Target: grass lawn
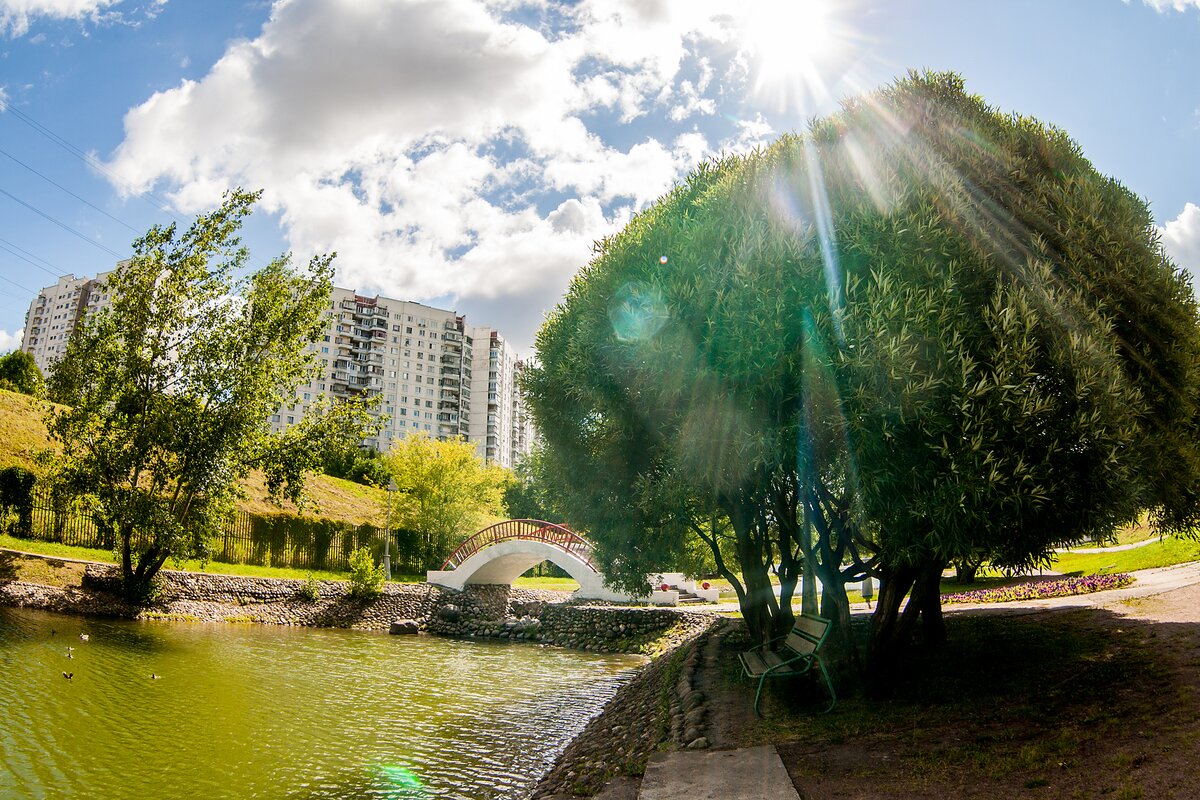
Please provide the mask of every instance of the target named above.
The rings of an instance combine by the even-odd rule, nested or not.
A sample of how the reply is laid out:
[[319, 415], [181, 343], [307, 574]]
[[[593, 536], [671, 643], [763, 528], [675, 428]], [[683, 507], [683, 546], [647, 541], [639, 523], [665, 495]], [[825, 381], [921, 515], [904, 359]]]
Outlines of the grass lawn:
[[1153, 544], [1124, 551], [1097, 553], [1062, 553], [1057, 556], [1051, 566], [1054, 570], [1067, 575], [1083, 575], [1112, 573], [1166, 566], [1200, 560], [1200, 540], [1183, 539], [1169, 536]]
[[[167, 568], [199, 573], [278, 578], [307, 579], [310, 575], [319, 580], [343, 581], [348, 580], [348, 574], [344, 572], [282, 568], [275, 567], [211, 562], [203, 565], [197, 560], [189, 560], [180, 565], [168, 561]], [[17, 538], [0, 533], [0, 548], [60, 558], [107, 563], [118, 563], [111, 551], [86, 548]], [[398, 575], [393, 573], [393, 583], [422, 583], [426, 578], [422, 575]]]
[[573, 592], [579, 588], [578, 582], [571, 578], [540, 576], [522, 576], [513, 581], [513, 587], [538, 590], [551, 590]]
[[[14, 465], [36, 470], [35, 457], [38, 452], [55, 449], [44, 423], [44, 414], [50, 403], [21, 394], [0, 389], [0, 467]], [[384, 515], [386, 500], [386, 491], [325, 475], [309, 475], [306, 487], [312, 499], [312, 507], [304, 510], [307, 515], [347, 521], [356, 524], [369, 523], [378, 524]], [[268, 499], [263, 477], [260, 473], [252, 473], [244, 485], [246, 495], [237, 507], [250, 512], [268, 514], [279, 513], [281, 509]], [[296, 513], [298, 509], [286, 502], [282, 510]]]

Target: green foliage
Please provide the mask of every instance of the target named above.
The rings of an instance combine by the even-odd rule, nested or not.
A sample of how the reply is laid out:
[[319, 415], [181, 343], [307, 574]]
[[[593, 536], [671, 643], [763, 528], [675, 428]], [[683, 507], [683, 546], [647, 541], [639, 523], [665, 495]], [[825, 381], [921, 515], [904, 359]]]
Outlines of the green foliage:
[[320, 581], [310, 572], [306, 577], [303, 585], [299, 591], [299, 596], [310, 602], [315, 603], [320, 600]]
[[28, 395], [40, 395], [43, 383], [43, 376], [32, 356], [24, 351], [15, 350], [0, 357], [0, 388], [6, 389]]
[[32, 531], [33, 492], [35, 477], [33, 473], [21, 467], [11, 466], [0, 470], [0, 510], [5, 514], [14, 514], [17, 518], [8, 528], [11, 533], [27, 537]]
[[380, 487], [387, 485], [389, 475], [378, 451], [373, 449], [363, 450], [356, 447], [330, 451], [323, 461], [324, 473], [331, 476], [353, 481], [364, 485]]
[[550, 463], [543, 446], [537, 443], [530, 452], [518, 461], [513, 470], [513, 480], [504, 491], [503, 506], [509, 519], [529, 519], [556, 522], [566, 521], [556, 504], [556, 482], [559, 478], [550, 471]]
[[415, 536], [424, 569], [437, 569], [460, 542], [477, 531], [489, 515], [499, 515], [505, 489], [511, 481], [511, 474], [500, 466], [486, 464], [475, 455], [475, 446], [463, 440], [436, 440], [419, 434], [401, 439], [383, 459], [398, 488], [391, 500], [391, 526], [402, 538]]
[[[940, 570], [952, 559], [969, 558], [1013, 568], [1040, 564], [1060, 541], [1104, 536], [1148, 507], [1166, 528], [1184, 530], [1200, 516], [1200, 414], [1200, 340], [1196, 304], [1186, 278], [1165, 256], [1144, 202], [1093, 168], [1064, 133], [1028, 118], [999, 113], [965, 91], [957, 75], [911, 76], [762, 151], [702, 164], [679, 186], [604, 242], [538, 335], [539, 364], [523, 380], [547, 447], [548, 473], [569, 477], [556, 483], [556, 502], [598, 543], [594, 557], [612, 579], [634, 589], [647, 573], [681, 561], [696, 538], [708, 545], [719, 572], [730, 579], [756, 638], [790, 625], [789, 599], [802, 569], [814, 570], [826, 588], [822, 614], [848, 626], [847, 583], [871, 574], [883, 580], [875, 623], [876, 641], [904, 638], [914, 614], [897, 615], [906, 595], [937, 638]], [[784, 593], [780, 604], [770, 589], [774, 572]]]
[[321, 334], [331, 292], [332, 256], [315, 257], [305, 270], [296, 270], [285, 255], [243, 278], [248, 254], [236, 235], [259, 195], [235, 190], [213, 213], [199, 216], [186, 231], [156, 226], [134, 243], [134, 255], [106, 279], [113, 306], [87, 316], [50, 377], [49, 393], [66, 407], [50, 410], [48, 428], [62, 449], [55, 466], [56, 479], [76, 494], [92, 494], [98, 502], [98, 521], [112, 530], [121, 555], [123, 588], [131, 598], [144, 598], [154, 575], [168, 559], [202, 554], [238, 495], [240, 483], [252, 468], [263, 471], [270, 497], [302, 503], [305, 474], [319, 466], [325, 451], [361, 439], [370, 425], [362, 403], [320, 404], [282, 434], [271, 434], [267, 420], [316, 369], [310, 346]]
[[350, 586], [350, 597], [361, 600], [371, 600], [381, 595], [385, 578], [382, 563], [378, 565], [369, 548], [361, 547], [352, 553], [349, 560], [350, 566], [349, 582]]

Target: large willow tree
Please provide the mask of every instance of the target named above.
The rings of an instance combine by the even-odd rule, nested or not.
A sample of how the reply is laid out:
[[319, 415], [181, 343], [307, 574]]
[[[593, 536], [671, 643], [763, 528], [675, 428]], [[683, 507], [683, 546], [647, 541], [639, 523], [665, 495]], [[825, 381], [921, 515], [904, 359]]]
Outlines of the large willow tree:
[[[927, 638], [942, 637], [938, 579], [951, 560], [981, 557], [1013, 569], [1038, 564], [1060, 543], [1103, 537], [1148, 509], [1164, 530], [1186, 530], [1197, 517], [1196, 397], [1200, 354], [1196, 305], [1187, 279], [1166, 259], [1145, 204], [1117, 182], [1098, 173], [1064, 133], [1030, 118], [1002, 114], [967, 92], [955, 74], [914, 74], [761, 151], [702, 164], [680, 185], [603, 243], [538, 335], [539, 364], [526, 383], [564, 505], [598, 543], [597, 558], [613, 580], [632, 588], [698, 540], [708, 543], [719, 568], [735, 585], [750, 630], [760, 639], [792, 623], [791, 599], [801, 572], [811, 569], [824, 585], [823, 612], [848, 630], [846, 584], [872, 574], [883, 582], [873, 627], [877, 664], [909, 637], [919, 616]], [[771, 590], [771, 572], [780, 578], [782, 598]]]

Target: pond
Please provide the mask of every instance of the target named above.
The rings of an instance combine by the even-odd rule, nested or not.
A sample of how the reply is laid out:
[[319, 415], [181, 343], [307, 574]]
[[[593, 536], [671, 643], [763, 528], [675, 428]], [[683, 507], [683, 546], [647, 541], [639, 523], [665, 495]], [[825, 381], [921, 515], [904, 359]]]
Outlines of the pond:
[[557, 756], [642, 662], [638, 657], [577, 652], [533, 645], [274, 626], [96, 620], [0, 606], [0, 798], [60, 798], [459, 798], [466, 800], [524, 797]]

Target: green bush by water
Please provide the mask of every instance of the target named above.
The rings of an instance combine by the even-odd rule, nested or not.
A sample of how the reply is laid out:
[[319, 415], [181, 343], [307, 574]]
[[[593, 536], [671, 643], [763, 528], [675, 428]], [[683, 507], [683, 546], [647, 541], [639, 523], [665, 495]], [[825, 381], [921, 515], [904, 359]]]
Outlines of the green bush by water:
[[350, 595], [357, 599], [367, 600], [376, 598], [381, 594], [384, 581], [384, 573], [382, 565], [377, 565], [371, 551], [365, 547], [360, 547], [351, 554], [349, 559], [350, 565], [349, 581], [350, 585]]

